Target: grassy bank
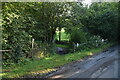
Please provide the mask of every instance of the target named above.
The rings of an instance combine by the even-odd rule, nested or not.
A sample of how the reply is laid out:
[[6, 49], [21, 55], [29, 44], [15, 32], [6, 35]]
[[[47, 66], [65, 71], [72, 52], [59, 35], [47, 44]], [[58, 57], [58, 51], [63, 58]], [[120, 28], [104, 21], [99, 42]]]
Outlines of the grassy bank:
[[49, 72], [55, 70], [55, 67], [58, 67], [63, 65], [67, 63], [71, 63], [70, 62], [78, 60], [90, 55], [93, 55], [94, 53], [98, 53], [104, 50], [112, 45], [113, 44], [106, 44], [108, 45], [101, 46], [101, 47], [89, 50], [84, 50], [80, 52], [72, 53], [64, 55], [59, 55], [57, 54], [50, 57], [46, 57], [46, 58], [40, 60], [36, 60], [30, 61], [23, 65], [13, 64], [12, 66], [8, 67], [3, 67], [3, 73], [5, 70], [5, 73], [0, 74], [3, 78], [13, 78], [18, 77], [29, 74], [34, 74], [32, 75], [36, 74], [40, 74], [41, 72], [41, 74]]

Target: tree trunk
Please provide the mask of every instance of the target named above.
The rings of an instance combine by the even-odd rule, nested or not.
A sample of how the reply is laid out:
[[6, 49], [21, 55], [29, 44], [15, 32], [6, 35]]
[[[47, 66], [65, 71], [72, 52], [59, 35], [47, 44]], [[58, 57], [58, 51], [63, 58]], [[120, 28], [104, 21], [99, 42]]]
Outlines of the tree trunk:
[[61, 28], [59, 26], [59, 41], [61, 41]]

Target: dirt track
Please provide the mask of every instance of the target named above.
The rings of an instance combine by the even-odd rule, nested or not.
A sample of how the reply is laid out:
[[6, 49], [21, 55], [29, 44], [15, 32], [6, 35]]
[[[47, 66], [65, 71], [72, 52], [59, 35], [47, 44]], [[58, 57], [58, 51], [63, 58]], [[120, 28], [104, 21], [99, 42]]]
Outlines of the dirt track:
[[47, 76], [45, 77], [56, 78], [116, 78], [120, 77], [118, 74], [118, 62], [120, 62], [118, 58], [118, 57], [120, 53], [120, 46], [115, 46], [108, 49], [108, 50], [97, 55], [94, 55], [91, 57], [82, 61], [81, 60], [73, 63], [72, 64], [68, 64], [64, 66], [59, 70], [51, 74], [50, 74]]

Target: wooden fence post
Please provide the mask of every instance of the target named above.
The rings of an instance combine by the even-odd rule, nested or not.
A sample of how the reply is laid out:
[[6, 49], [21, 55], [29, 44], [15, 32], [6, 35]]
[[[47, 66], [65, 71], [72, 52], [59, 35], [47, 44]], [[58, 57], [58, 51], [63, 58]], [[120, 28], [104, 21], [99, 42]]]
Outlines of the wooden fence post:
[[34, 38], [32, 38], [32, 57], [33, 59], [33, 55], [34, 43]]

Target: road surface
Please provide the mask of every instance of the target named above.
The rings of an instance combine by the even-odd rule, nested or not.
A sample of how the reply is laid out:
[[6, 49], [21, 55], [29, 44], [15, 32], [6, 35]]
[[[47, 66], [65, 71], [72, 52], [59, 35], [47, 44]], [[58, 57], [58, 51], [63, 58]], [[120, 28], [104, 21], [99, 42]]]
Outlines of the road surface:
[[120, 71], [118, 71], [118, 63], [120, 62], [118, 57], [120, 54], [120, 46], [115, 46], [108, 49], [109, 50], [99, 53], [101, 54], [93, 55], [93, 56], [88, 58], [84, 60], [82, 60], [69, 64], [68, 64], [64, 66], [59, 70], [54, 73], [51, 74], [46, 77], [53, 78], [116, 78], [120, 77], [120, 75], [118, 75]]

